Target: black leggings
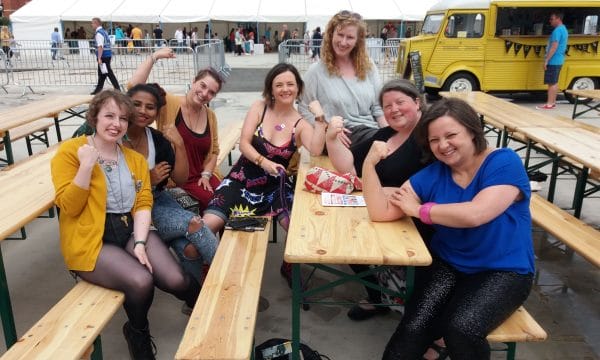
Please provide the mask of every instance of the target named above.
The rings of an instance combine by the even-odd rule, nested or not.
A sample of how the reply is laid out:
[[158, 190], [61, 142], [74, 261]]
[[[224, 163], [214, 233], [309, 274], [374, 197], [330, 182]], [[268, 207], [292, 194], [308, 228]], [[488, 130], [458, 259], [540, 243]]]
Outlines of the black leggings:
[[434, 258], [432, 266], [416, 269], [416, 289], [405, 310], [405, 315], [387, 345], [383, 356], [383, 360], [421, 359], [430, 344], [435, 340], [443, 337], [451, 359], [455, 360], [468, 359], [490, 359], [490, 350], [486, 336], [511, 315], [527, 298], [531, 289], [533, 278], [532, 274], [523, 275], [512, 272], [490, 271], [473, 274], [461, 273], [440, 259]]
[[138, 261], [133, 252], [133, 236], [128, 242], [124, 249], [112, 244], [103, 244], [93, 271], [74, 271], [78, 276], [87, 281], [104, 287], [124, 292], [125, 296], [124, 307], [131, 325], [137, 329], [145, 329], [148, 325], [147, 314], [152, 303], [155, 285], [160, 289], [173, 295], [187, 303], [190, 308], [194, 306], [200, 290], [199, 284], [188, 274], [184, 272], [168, 249], [157, 235], [152, 230], [148, 236], [146, 248], [147, 255], [154, 273], [149, 272], [146, 267]]

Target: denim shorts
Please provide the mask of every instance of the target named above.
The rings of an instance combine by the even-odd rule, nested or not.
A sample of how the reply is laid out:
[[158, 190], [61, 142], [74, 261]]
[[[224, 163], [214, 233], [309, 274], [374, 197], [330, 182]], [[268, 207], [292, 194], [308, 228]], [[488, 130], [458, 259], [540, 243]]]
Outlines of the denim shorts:
[[546, 84], [553, 85], [558, 83], [559, 74], [562, 67], [562, 65], [547, 65], [546, 69], [544, 73], [544, 84]]

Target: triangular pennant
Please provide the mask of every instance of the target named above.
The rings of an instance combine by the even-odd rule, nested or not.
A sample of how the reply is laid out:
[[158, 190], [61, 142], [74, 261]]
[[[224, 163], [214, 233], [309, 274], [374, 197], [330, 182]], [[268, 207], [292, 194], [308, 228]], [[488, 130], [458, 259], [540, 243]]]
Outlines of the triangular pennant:
[[593, 52], [597, 53], [598, 47], [598, 41], [594, 41], [596, 42], [592, 42], [590, 45], [592, 48]]
[[505, 40], [505, 50], [507, 54], [510, 49], [513, 43], [509, 40]]
[[524, 49], [523, 47], [524, 52], [524, 56], [525, 58], [527, 57], [529, 52], [530, 52], [532, 46], [530, 45], [524, 45]]
[[517, 55], [522, 47], [524, 45], [517, 43], [515, 43], [514, 46], [514, 51], [515, 55]]
[[569, 53], [571, 46], [572, 45], [567, 45], [565, 53], [567, 56], [570, 56]]
[[588, 51], [589, 49], [589, 44], [583, 44], [582, 47], [582, 51], [586, 52], [586, 53], [590, 51]]
[[572, 46], [576, 48], [574, 49], [581, 51], [581, 46], [580, 44], [576, 44]]
[[534, 51], [537, 56], [539, 57], [541, 52], [542, 46], [538, 45], [535, 45], [534, 47]]

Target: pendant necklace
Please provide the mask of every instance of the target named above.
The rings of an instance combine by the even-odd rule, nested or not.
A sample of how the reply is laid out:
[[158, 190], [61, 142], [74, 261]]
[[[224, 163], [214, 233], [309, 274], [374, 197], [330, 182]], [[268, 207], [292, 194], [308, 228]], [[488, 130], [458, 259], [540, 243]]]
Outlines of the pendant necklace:
[[[114, 168], [118, 166], [118, 150], [117, 153], [117, 160], [109, 160], [105, 159], [99, 154], [97, 162], [106, 172], [111, 172]], [[92, 136], [92, 141], [95, 148], [97, 149], [97, 147], [95, 143], [95, 136], [96, 135]]]
[[282, 121], [282, 123], [275, 125], [275, 130], [280, 131], [284, 130], [286, 126], [284, 121], [283, 123]]

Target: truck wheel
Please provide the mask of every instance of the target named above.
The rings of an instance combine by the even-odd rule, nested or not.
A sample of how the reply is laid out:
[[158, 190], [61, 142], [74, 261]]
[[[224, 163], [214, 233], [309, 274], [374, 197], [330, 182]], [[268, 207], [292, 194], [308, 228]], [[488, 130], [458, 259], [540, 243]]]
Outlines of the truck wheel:
[[[569, 85], [569, 89], [584, 90], [591, 90], [599, 88], [597, 79], [592, 77], [580, 77], [572, 80], [571, 84]], [[575, 97], [565, 91], [564, 93], [565, 97], [572, 105], [575, 101]], [[577, 100], [581, 103], [588, 103], [593, 99], [587, 98], [580, 98]]]
[[456, 92], [460, 92], [479, 91], [479, 85], [475, 77], [470, 74], [466, 73], [458, 73], [454, 74], [447, 79], [442, 89], [445, 91]]

